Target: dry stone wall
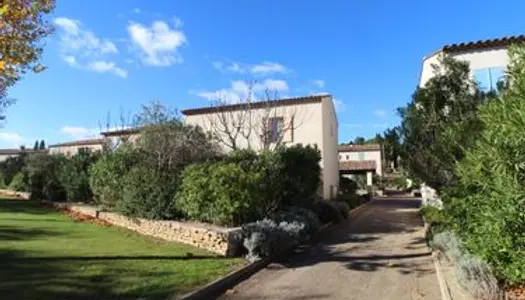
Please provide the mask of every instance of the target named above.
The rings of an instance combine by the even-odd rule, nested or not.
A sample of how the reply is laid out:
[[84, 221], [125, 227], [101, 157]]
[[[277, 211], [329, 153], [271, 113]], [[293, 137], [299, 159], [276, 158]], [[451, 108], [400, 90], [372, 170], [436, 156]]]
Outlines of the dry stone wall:
[[82, 204], [46, 202], [60, 208], [66, 208], [73, 211], [100, 219], [117, 226], [123, 227], [137, 232], [146, 235], [169, 241], [184, 243], [208, 250], [215, 253], [226, 256], [232, 256], [236, 254], [238, 249], [235, 248], [234, 235], [241, 229], [237, 228], [224, 228], [202, 223], [171, 221], [164, 221], [140, 219], [132, 219], [117, 213], [98, 211], [96, 207]]

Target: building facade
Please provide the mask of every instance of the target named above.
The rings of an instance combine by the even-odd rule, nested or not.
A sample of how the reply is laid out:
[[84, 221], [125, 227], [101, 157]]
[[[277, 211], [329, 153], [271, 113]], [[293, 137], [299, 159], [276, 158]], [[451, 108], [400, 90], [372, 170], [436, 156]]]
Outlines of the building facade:
[[46, 149], [40, 149], [36, 150], [30, 149], [0, 149], [0, 162], [3, 162], [9, 158], [13, 157], [17, 157], [23, 154], [46, 153], [49, 151]]
[[97, 151], [102, 151], [104, 147], [106, 139], [88, 139], [86, 140], [80, 140], [69, 142], [52, 145], [49, 146], [49, 154], [55, 154], [53, 155], [60, 154], [70, 156], [77, 154], [80, 149], [88, 149], [94, 152]]
[[516, 36], [476, 41], [464, 43], [446, 45], [432, 54], [427, 56], [423, 60], [419, 84], [423, 87], [434, 74], [434, 70], [433, 65], [439, 65], [439, 57], [444, 54], [447, 54], [458, 60], [466, 61], [470, 63], [471, 78], [478, 82], [481, 89], [487, 91], [496, 89], [498, 83], [504, 76], [506, 67], [509, 62], [509, 57], [507, 52], [507, 48], [510, 44], [515, 43], [525, 42], [525, 35]]
[[375, 174], [381, 176], [383, 175], [382, 155], [381, 145], [377, 144], [368, 144], [364, 145], [339, 145], [338, 150], [339, 166], [340, 172], [344, 175], [350, 176], [355, 174], [366, 173], [367, 177], [367, 185], [370, 186], [373, 184], [373, 175]]
[[275, 100], [271, 101], [226, 105], [182, 110], [186, 123], [199, 126], [221, 140], [224, 151], [235, 149], [251, 148], [257, 151], [274, 147], [279, 144], [286, 146], [299, 144], [317, 146], [321, 153], [322, 183], [322, 196], [326, 199], [334, 198], [338, 194], [339, 184], [339, 178], [337, 148], [338, 142], [338, 121], [331, 95], [320, 95], [314, 96]]

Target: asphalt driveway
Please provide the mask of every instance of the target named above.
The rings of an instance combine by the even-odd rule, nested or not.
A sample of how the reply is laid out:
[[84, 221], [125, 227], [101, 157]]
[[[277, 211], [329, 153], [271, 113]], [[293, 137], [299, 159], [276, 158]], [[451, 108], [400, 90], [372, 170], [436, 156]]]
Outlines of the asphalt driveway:
[[397, 299], [417, 299], [434, 300], [441, 299], [438, 281], [430, 253], [425, 243], [423, 223], [417, 212], [419, 200], [396, 198], [385, 198], [373, 201], [358, 211], [349, 219], [325, 231], [312, 248], [307, 249], [280, 263], [274, 263], [232, 289], [220, 299]]

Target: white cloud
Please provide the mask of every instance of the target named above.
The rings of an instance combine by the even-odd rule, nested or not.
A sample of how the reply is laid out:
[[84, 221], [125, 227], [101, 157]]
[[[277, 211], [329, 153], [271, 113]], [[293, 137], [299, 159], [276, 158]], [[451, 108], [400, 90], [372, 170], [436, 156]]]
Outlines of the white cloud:
[[267, 79], [260, 83], [256, 83], [250, 86], [250, 84], [241, 80], [231, 81], [231, 87], [227, 89], [222, 89], [215, 91], [211, 91], [191, 92], [198, 96], [210, 101], [219, 100], [222, 102], [235, 103], [249, 98], [250, 96], [253, 101], [257, 101], [258, 98], [264, 98], [261, 94], [268, 90], [272, 92], [281, 93], [286, 93], [289, 89], [287, 82], [283, 80]]
[[85, 55], [99, 55], [109, 53], [117, 53], [118, 51], [114, 43], [107, 39], [102, 39], [98, 37], [91, 31], [82, 28], [81, 22], [77, 20], [61, 17], [54, 19], [55, 25], [62, 30], [60, 35], [61, 49], [61, 53], [71, 54], [75, 53]]
[[373, 112], [374, 116], [378, 117], [379, 118], [384, 119], [387, 115], [387, 111], [382, 109], [378, 109]]
[[142, 55], [142, 59], [145, 64], [153, 66], [168, 66], [173, 64], [182, 62], [182, 59], [178, 53], [178, 49], [182, 46], [187, 43], [186, 35], [180, 30], [170, 28], [168, 24], [163, 21], [154, 21], [150, 27], [134, 22], [130, 23], [127, 29], [134, 46], [138, 48]]
[[259, 74], [278, 73], [287, 73], [288, 71], [286, 67], [280, 64], [272, 62], [264, 62], [261, 64], [255, 65], [251, 67], [250, 72], [254, 74]]
[[110, 54], [118, 53], [118, 50], [114, 43], [107, 39], [102, 39], [98, 37], [91, 31], [84, 29], [80, 21], [63, 17], [59, 17], [54, 20], [55, 25], [60, 29], [60, 50], [61, 58], [69, 65], [81, 69], [93, 71], [101, 73], [108, 72], [123, 78], [127, 77], [127, 71], [116, 66], [114, 62], [100, 59]]
[[0, 132], [0, 142], [3, 144], [7, 144], [11, 146], [9, 147], [17, 147], [23, 144], [27, 141], [27, 139], [16, 133], [12, 132]]
[[74, 56], [70, 55], [67, 55], [62, 57], [65, 62], [66, 60], [66, 64], [67, 63], [71, 66], [76, 66], [77, 64], [76, 58]]
[[79, 139], [90, 138], [98, 136], [100, 132], [100, 130], [95, 128], [91, 128], [74, 126], [63, 126], [60, 130], [61, 133], [69, 136], [74, 139]]
[[288, 68], [281, 64], [273, 62], [267, 62], [267, 61], [257, 64], [247, 64], [236, 62], [225, 63], [223, 62], [217, 61], [213, 62], [213, 66], [217, 69], [223, 72], [240, 73], [238, 74], [250, 73], [254, 75], [267, 75], [271, 73], [280, 73], [284, 74], [289, 72]]
[[311, 81], [313, 85], [319, 88], [323, 88], [325, 86], [325, 82], [322, 80], [313, 80]]
[[120, 68], [115, 66], [114, 62], [110, 62], [101, 60], [99, 61], [94, 61], [88, 64], [87, 68], [93, 71], [101, 73], [108, 72], [112, 73], [120, 77], [125, 78], [126, 78], [128, 74], [126, 70]]

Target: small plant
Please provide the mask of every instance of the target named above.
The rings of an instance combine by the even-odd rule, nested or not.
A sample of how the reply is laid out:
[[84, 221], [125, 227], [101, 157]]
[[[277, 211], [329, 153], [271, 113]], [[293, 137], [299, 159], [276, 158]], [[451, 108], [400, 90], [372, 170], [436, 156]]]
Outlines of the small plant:
[[12, 191], [25, 192], [28, 190], [28, 186], [27, 181], [23, 173], [19, 171], [13, 178], [10, 183], [8, 187], [8, 189]]
[[322, 222], [326, 224], [331, 222], [333, 223], [337, 223], [344, 219], [343, 215], [342, 215], [340, 210], [337, 206], [334, 201], [328, 200], [316, 200], [312, 205], [310, 209], [316, 213], [320, 220]]
[[346, 202], [342, 201], [334, 201], [334, 204], [338, 209], [341, 215], [346, 219], [349, 217], [350, 208], [348, 204]]
[[456, 274], [460, 285], [464, 288], [473, 296], [477, 299], [490, 300], [498, 300], [502, 299], [502, 292], [495, 277], [494, 276], [489, 265], [485, 262], [469, 254], [464, 254], [457, 263], [456, 268]]

